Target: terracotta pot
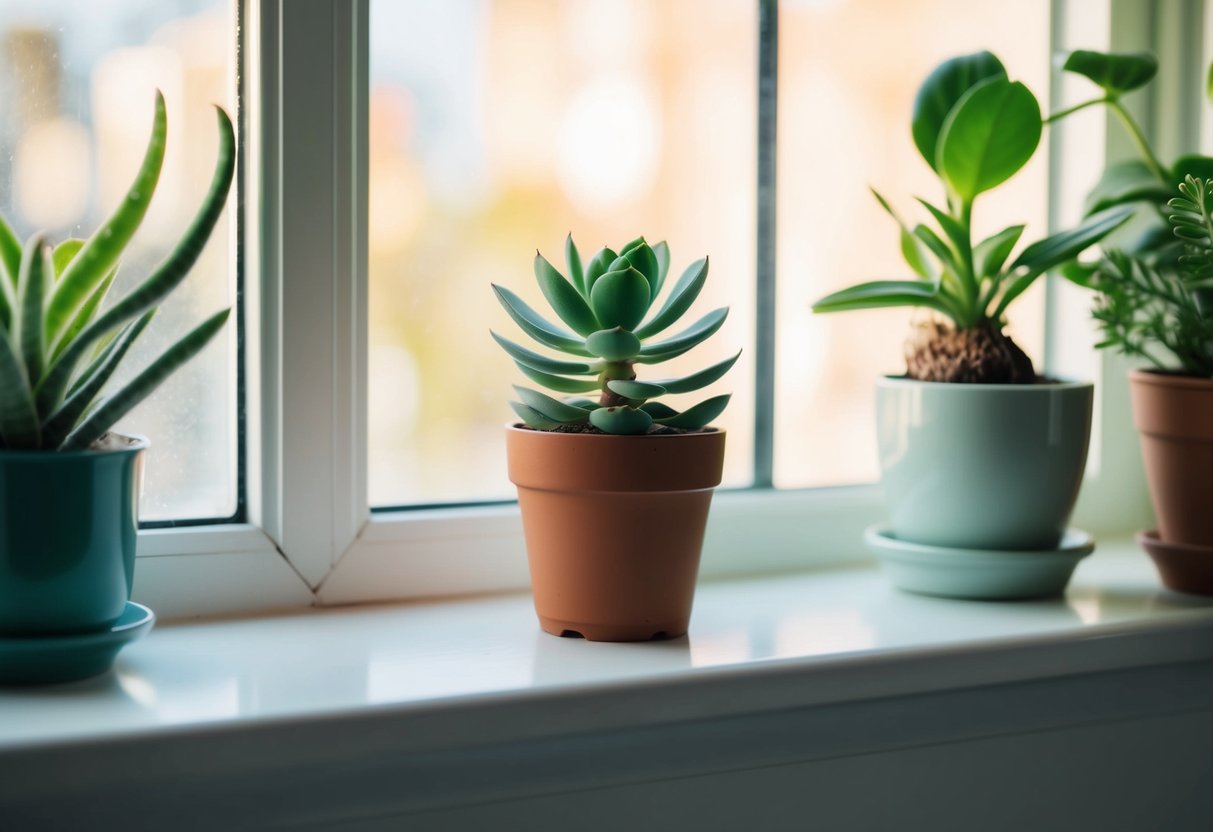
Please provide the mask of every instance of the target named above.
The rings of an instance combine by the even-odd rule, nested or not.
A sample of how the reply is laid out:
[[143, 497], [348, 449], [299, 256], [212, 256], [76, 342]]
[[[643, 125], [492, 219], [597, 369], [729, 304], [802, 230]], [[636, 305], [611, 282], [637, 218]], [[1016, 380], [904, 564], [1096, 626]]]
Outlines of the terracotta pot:
[[1213, 380], [1146, 370], [1135, 370], [1130, 373], [1132, 407], [1135, 425], [1140, 433], [1146, 473], [1162, 542], [1213, 548]]
[[701, 549], [713, 490], [721, 480], [725, 442], [724, 431], [652, 436], [618, 436], [545, 432], [507, 426], [508, 473], [518, 489], [536, 609], [543, 631], [557, 635], [579, 635], [593, 641], [638, 641], [683, 636], [688, 627]]

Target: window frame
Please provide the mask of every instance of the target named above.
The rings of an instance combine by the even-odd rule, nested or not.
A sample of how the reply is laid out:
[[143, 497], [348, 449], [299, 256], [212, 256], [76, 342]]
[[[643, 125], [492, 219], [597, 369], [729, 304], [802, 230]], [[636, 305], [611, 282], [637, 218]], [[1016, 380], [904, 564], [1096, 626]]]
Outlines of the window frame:
[[[247, 523], [141, 531], [135, 596], [169, 616], [444, 596], [525, 588], [529, 584], [517, 504], [371, 512], [367, 497], [367, 240], [369, 0], [245, 0], [243, 110], [246, 223]], [[714, 500], [700, 574], [707, 579], [866, 562], [860, 532], [884, 513], [878, 485], [830, 488], [722, 490]], [[1127, 405], [1126, 362], [1102, 352], [1098, 371], [1098, 473], [1086, 479], [1074, 522], [1101, 535], [1122, 534], [1146, 525], [1150, 509]], [[1210, 30], [1207, 3], [1194, 0], [1157, 10], [1134, 0], [1108, 0], [1111, 49], [1153, 49], [1164, 64], [1160, 79], [1176, 78], [1208, 49], [1209, 37], [1194, 39], [1184, 21], [1197, 12]], [[773, 290], [774, 192], [759, 200], [758, 269]], [[760, 39], [777, 36], [777, 0], [758, 0]], [[1053, 48], [1061, 48], [1069, 0], [1053, 0]], [[1164, 142], [1191, 141], [1199, 126], [1190, 118]], [[1165, 128], [1167, 114], [1159, 106], [1143, 114], [1150, 128]], [[760, 145], [774, 141], [774, 109], [760, 125]], [[774, 175], [772, 156], [760, 164], [760, 184]], [[1058, 315], [1047, 315], [1051, 339], [1062, 325]], [[1115, 152], [1115, 131], [1109, 131], [1109, 152]]]

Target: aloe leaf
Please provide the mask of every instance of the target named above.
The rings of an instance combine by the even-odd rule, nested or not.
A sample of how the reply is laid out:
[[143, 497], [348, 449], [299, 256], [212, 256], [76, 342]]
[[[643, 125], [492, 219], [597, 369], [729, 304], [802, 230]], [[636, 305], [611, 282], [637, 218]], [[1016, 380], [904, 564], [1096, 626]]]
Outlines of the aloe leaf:
[[65, 332], [57, 352], [52, 352], [49, 360], [54, 361], [72, 340], [94, 319], [116, 278], [118, 266], [114, 266], [91, 296], [80, 308]]
[[675, 284], [670, 294], [656, 315], [636, 331], [639, 338], [647, 338], [660, 333], [681, 318], [699, 296], [709, 272], [709, 258], [705, 257], [692, 263], [683, 273]]
[[587, 302], [577, 291], [540, 253], [536, 252], [534, 263], [534, 272], [541, 290], [553, 309], [564, 323], [583, 336], [602, 328]]
[[912, 133], [915, 144], [923, 158], [934, 170], [938, 170], [937, 159], [938, 140], [948, 115], [963, 96], [975, 85], [989, 78], [1007, 78], [1007, 73], [999, 59], [987, 50], [950, 59], [937, 66], [919, 88], [913, 105]]
[[597, 252], [585, 269], [585, 276], [584, 295], [587, 301], [594, 284], [608, 269], [610, 265], [618, 258], [618, 254], [609, 248], [604, 247]]
[[7, 449], [32, 449], [40, 447], [40, 429], [26, 370], [8, 335], [0, 334], [0, 434]]
[[641, 339], [632, 332], [617, 327], [612, 329], [598, 331], [590, 335], [585, 342], [587, 348], [591, 354], [598, 356], [608, 361], [624, 361], [633, 359], [641, 350]]
[[599, 382], [595, 379], [575, 379], [543, 372], [534, 369], [520, 362], [515, 362], [517, 367], [531, 380], [549, 389], [565, 393], [581, 393], [599, 390]]
[[1086, 197], [1084, 213], [1088, 216], [1117, 205], [1146, 200], [1162, 202], [1171, 196], [1171, 189], [1159, 181], [1157, 177], [1145, 163], [1138, 159], [1134, 159], [1110, 165], [1105, 169], [1099, 181]]
[[647, 279], [639, 270], [630, 267], [621, 271], [609, 271], [596, 281], [590, 293], [590, 300], [594, 313], [604, 329], [619, 327], [626, 330], [634, 330], [643, 318], [648, 309], [651, 296], [651, 288]]
[[1139, 88], [1147, 84], [1158, 72], [1158, 62], [1154, 56], [1146, 52], [1130, 53], [1104, 53], [1088, 50], [1076, 50], [1068, 56], [1063, 66], [1063, 70], [1084, 76], [1112, 95], [1119, 95]]
[[584, 298], [586, 294], [583, 266], [579, 252], [570, 232], [566, 237], [565, 246], [565, 255], [570, 281], [579, 294]]
[[710, 312], [678, 335], [661, 342], [656, 342], [645, 346], [640, 353], [640, 360], [644, 363], [656, 363], [651, 360], [659, 356], [672, 357], [671, 353], [680, 354], [698, 345], [720, 329], [728, 314], [728, 307], [722, 307]]
[[626, 406], [605, 407], [594, 410], [589, 415], [589, 423], [608, 434], [621, 435], [637, 435], [646, 433], [653, 422], [652, 418], [646, 411]]
[[514, 388], [525, 405], [551, 421], [561, 424], [571, 424], [586, 421], [586, 413], [585, 409], [570, 405], [539, 392], [515, 384]]
[[980, 83], [965, 94], [950, 113], [939, 136], [937, 152], [937, 169], [952, 193], [969, 204], [976, 196], [1001, 184], [1024, 166], [1034, 153], [1039, 143], [1043, 127], [1039, 105], [1035, 97], [1024, 84], [993, 77]]
[[230, 309], [225, 309], [213, 315], [178, 341], [124, 387], [105, 399], [76, 426], [59, 446], [60, 450], [80, 450], [88, 447], [148, 396], [175, 371], [201, 351], [223, 327], [230, 313]]
[[[184, 280], [201, 253], [206, 242], [221, 215], [234, 172], [235, 160], [235, 139], [231, 121], [221, 108], [216, 108], [219, 122], [220, 144], [212, 182], [203, 203], [183, 237], [171, 253], [146, 280], [84, 328], [72, 342], [60, 351], [52, 344], [52, 353], [57, 355], [35, 393], [39, 413], [49, 413], [57, 408], [79, 362], [92, 345], [121, 326], [155, 306]], [[73, 267], [82, 260], [88, 246], [73, 262]], [[59, 286], [67, 280], [66, 273]]]
[[540, 430], [551, 430], [560, 426], [560, 423], [556, 422], [545, 417], [538, 412], [522, 403], [510, 401], [509, 405], [523, 422], [528, 426]]
[[663, 379], [652, 383], [661, 386], [668, 394], [680, 394], [694, 391], [709, 385], [721, 378], [733, 366], [740, 356], [740, 350], [737, 354], [705, 369], [684, 377], [676, 379]]
[[80, 305], [84, 303], [116, 262], [141, 223], [152, 200], [164, 158], [166, 139], [166, 116], [163, 94], [157, 89], [153, 127], [142, 164], [123, 201], [111, 216], [93, 235], [65, 270], [57, 282], [46, 311], [46, 336], [52, 347], [57, 347], [61, 336]]
[[653, 284], [653, 289], [652, 294], [655, 299], [658, 296], [663, 286], [669, 271], [670, 263], [670, 259], [669, 248], [667, 242], [662, 241], [652, 246], [652, 249], [658, 265], [657, 277]]
[[650, 294], [649, 305], [656, 296], [659, 267], [656, 255], [647, 243], [643, 242], [627, 250], [622, 254], [629, 259], [632, 266], [644, 276], [650, 288]]
[[70, 238], [61, 242], [54, 247], [52, 258], [55, 280], [60, 276], [86, 243], [84, 239]]
[[565, 375], [595, 375], [601, 370], [601, 365], [597, 363], [573, 362], [552, 359], [527, 349], [498, 335], [490, 330], [491, 335], [506, 352], [512, 358], [517, 362], [542, 372]]
[[939, 290], [937, 286], [923, 281], [879, 280], [855, 285], [830, 294], [813, 304], [812, 310], [817, 313], [834, 312], [887, 307], [908, 306], [923, 306], [936, 309], [946, 313], [946, 309], [938, 298]]
[[65, 401], [42, 425], [43, 440], [46, 447], [56, 447], [63, 441], [83, 415], [118, 367], [130, 348], [157, 312], [154, 308], [123, 328], [117, 337], [108, 347], [85, 371], [69, 391]]
[[1012, 225], [980, 242], [973, 250], [975, 267], [978, 276], [994, 277], [998, 274], [1025, 229], [1025, 225]]
[[37, 234], [29, 239], [24, 248], [19, 275], [17, 299], [18, 305], [12, 329], [14, 341], [18, 346], [28, 379], [32, 382], [42, 377], [45, 361], [45, 345], [42, 323], [42, 315], [47, 283], [53, 268], [43, 234]]
[[581, 339], [549, 322], [512, 291], [494, 284], [492, 287], [499, 301], [513, 320], [530, 336], [544, 345], [570, 354], [587, 357], [591, 355]]
[[724, 394], [703, 401], [680, 413], [654, 420], [659, 424], [671, 427], [689, 430], [698, 430], [706, 426], [723, 412], [731, 398], [731, 394]]
[[628, 399], [639, 400], [644, 400], [667, 394], [666, 388], [659, 384], [632, 380], [612, 380], [607, 382], [607, 387], [613, 392]]
[[21, 244], [10, 226], [0, 216], [0, 265], [7, 283], [7, 287], [12, 296], [15, 296], [22, 254]]

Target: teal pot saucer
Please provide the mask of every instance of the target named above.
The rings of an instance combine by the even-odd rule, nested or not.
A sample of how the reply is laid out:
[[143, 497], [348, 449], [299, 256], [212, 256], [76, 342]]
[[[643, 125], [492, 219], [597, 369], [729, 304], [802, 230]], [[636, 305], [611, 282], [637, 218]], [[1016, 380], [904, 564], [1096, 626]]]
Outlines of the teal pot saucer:
[[1057, 547], [1049, 550], [991, 550], [963, 547], [944, 547], [911, 542], [894, 537], [887, 525], [874, 525], [865, 531], [865, 543], [878, 558], [890, 581], [901, 590], [918, 594], [949, 598], [980, 600], [1008, 600], [1047, 597], [1063, 593], [1078, 563], [1095, 549], [1095, 541], [1089, 533], [1076, 529], [1067, 529]]
[[147, 607], [134, 602], [127, 602], [125, 609], [114, 624], [105, 630], [74, 634], [13, 637], [0, 635], [0, 685], [34, 685], [73, 682], [107, 672], [122, 648], [144, 636], [154, 626], [155, 614]]

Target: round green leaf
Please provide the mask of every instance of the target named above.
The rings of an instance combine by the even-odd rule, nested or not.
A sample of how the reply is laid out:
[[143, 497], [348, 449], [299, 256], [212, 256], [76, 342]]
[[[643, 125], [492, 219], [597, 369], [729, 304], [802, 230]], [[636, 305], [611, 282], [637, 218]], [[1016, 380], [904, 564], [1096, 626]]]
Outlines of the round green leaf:
[[606, 433], [620, 435], [633, 435], [646, 433], [653, 422], [653, 418], [645, 411], [625, 406], [596, 409], [589, 414], [589, 420], [591, 424]]
[[1042, 130], [1040, 109], [1035, 97], [1022, 83], [993, 78], [980, 83], [963, 96], [945, 122], [939, 141], [937, 162], [939, 172], [954, 194], [970, 203], [975, 196], [1004, 182], [1025, 165], [1038, 146]]
[[650, 300], [650, 286], [644, 276], [633, 267], [626, 270], [607, 272], [594, 283], [590, 295], [590, 305], [603, 328], [621, 327], [626, 330], [634, 330], [647, 312]]
[[614, 380], [607, 382], [607, 386], [612, 392], [629, 399], [644, 400], [663, 395], [668, 391], [662, 385], [632, 380]]
[[612, 329], [598, 331], [587, 337], [585, 343], [587, 350], [594, 355], [609, 361], [623, 361], [633, 359], [641, 350], [641, 341], [636, 335], [629, 331], [617, 327]]
[[1116, 95], [1137, 89], [1145, 85], [1158, 73], [1158, 61], [1152, 54], [1144, 52], [1132, 53], [1104, 53], [1088, 50], [1076, 50], [1068, 56], [1062, 69], [1086, 77], [1109, 93]]
[[1007, 73], [998, 58], [988, 51], [955, 57], [940, 64], [927, 78], [918, 90], [913, 106], [912, 135], [919, 152], [932, 168], [937, 170], [937, 145], [946, 119], [959, 100], [975, 85], [989, 78], [1007, 78]]

